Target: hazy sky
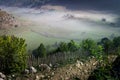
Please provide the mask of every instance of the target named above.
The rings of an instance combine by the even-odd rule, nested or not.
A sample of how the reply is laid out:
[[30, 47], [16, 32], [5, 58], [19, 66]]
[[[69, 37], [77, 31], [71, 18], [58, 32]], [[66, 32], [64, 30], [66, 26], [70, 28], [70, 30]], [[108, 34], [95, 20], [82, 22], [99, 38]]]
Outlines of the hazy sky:
[[[59, 5], [64, 6], [70, 9], [87, 9], [102, 10], [109, 10], [115, 12], [120, 12], [120, 0], [50, 0], [50, 1], [42, 5], [48, 4], [57, 5]], [[0, 4], [4, 3], [2, 4], [5, 5], [5, 4], [11, 6], [19, 6], [17, 5], [24, 7], [22, 6], [27, 7], [25, 6], [29, 7], [27, 6], [36, 7], [40, 7], [41, 5], [41, 3], [37, 2], [39, 1], [33, 0], [33, 3], [32, 0], [0, 0]], [[40, 1], [44, 1], [46, 0], [42, 0]]]
[[63, 5], [70, 9], [87, 9], [102, 10], [107, 10], [115, 12], [120, 12], [120, 0], [53, 0], [56, 1], [51, 3], [51, 4], [56, 5], [56, 4], [61, 5]]

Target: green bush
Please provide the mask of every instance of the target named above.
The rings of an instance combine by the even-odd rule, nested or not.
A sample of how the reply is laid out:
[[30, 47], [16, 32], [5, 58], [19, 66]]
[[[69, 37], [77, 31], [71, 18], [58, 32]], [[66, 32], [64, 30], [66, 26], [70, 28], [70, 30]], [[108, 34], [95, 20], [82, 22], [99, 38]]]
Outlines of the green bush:
[[21, 38], [19, 38], [12, 36], [0, 36], [0, 71], [2, 71], [6, 74], [9, 74], [23, 71], [26, 67], [26, 60], [27, 56], [26, 51], [26, 47], [25, 40]]

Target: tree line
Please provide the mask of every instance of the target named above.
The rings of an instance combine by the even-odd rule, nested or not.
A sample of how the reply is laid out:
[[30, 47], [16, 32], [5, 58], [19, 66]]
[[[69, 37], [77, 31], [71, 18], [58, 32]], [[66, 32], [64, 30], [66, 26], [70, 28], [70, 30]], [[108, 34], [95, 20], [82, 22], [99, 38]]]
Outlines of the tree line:
[[[67, 55], [67, 52], [75, 53], [77, 51], [83, 54], [91, 55], [97, 57], [97, 58], [101, 58], [101, 55], [104, 54], [108, 55], [111, 54], [115, 54], [120, 55], [120, 36], [118, 37], [114, 37], [112, 40], [108, 38], [102, 38], [100, 41], [96, 42], [95, 40], [89, 39], [82, 40], [82, 42], [78, 43], [73, 40], [70, 40], [72, 41], [65, 43], [67, 42], [61, 42], [59, 43], [57, 48], [49, 52], [48, 52], [46, 47], [45, 47], [43, 43], [42, 42], [38, 48], [34, 50], [32, 54], [37, 58], [41, 58], [46, 57], [49, 55], [54, 55], [52, 54], [58, 53], [60, 52], [61, 54], [65, 52], [66, 52]], [[27, 66], [27, 54], [28, 56], [26, 49], [27, 44], [26, 44], [24, 39], [13, 36], [0, 36], [0, 71], [2, 71], [6, 74], [16, 73], [16, 72], [18, 73], [23, 71]]]

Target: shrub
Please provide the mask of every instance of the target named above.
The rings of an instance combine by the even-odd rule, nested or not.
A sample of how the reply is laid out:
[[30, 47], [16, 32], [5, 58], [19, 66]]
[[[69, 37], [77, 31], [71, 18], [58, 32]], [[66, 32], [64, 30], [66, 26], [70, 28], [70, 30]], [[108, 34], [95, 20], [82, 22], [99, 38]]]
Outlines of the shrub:
[[27, 56], [26, 51], [26, 47], [25, 40], [21, 38], [19, 38], [12, 36], [0, 36], [0, 71], [3, 71], [4, 73], [9, 74], [23, 71], [26, 67], [26, 58]]

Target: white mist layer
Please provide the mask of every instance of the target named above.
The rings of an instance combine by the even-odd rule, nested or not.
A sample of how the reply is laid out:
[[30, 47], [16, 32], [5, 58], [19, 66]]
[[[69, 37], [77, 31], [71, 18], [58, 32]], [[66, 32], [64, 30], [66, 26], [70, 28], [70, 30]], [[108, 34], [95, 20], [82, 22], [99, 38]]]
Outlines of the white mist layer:
[[11, 32], [17, 36], [19, 36], [25, 38], [29, 44], [34, 46], [38, 46], [40, 42], [48, 44], [51, 43], [51, 44], [58, 41], [65, 41], [73, 39], [75, 40], [79, 40], [83, 39], [88, 38], [98, 39], [106, 36], [110, 36], [112, 34], [119, 35], [120, 31], [119, 33], [120, 28], [115, 28], [110, 25], [110, 23], [115, 23], [117, 18], [118, 18], [118, 15], [105, 12], [95, 11], [90, 11], [92, 10], [86, 11], [74, 11], [68, 10], [66, 9], [62, 10], [40, 9], [21, 8], [14, 7], [0, 7], [1, 8], [6, 11], [12, 14], [19, 19], [22, 24], [22, 26], [18, 26], [24, 29], [21, 29], [19, 28]]

